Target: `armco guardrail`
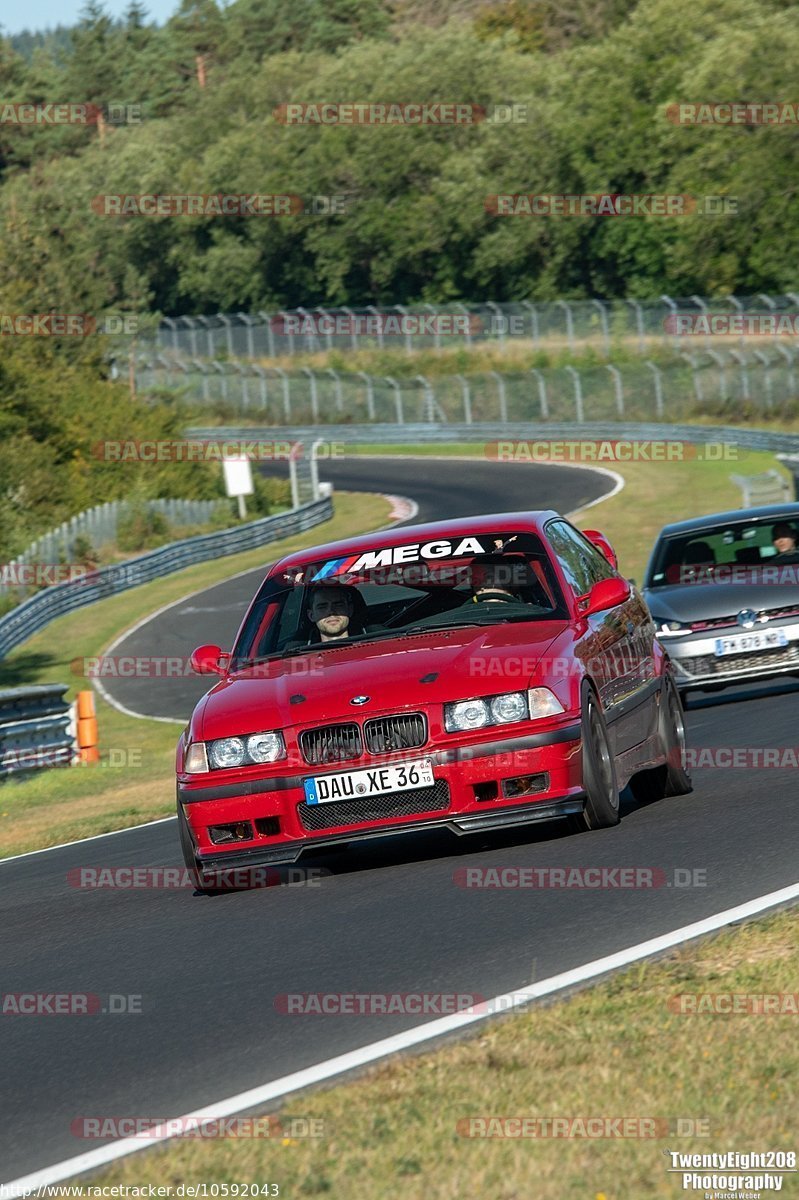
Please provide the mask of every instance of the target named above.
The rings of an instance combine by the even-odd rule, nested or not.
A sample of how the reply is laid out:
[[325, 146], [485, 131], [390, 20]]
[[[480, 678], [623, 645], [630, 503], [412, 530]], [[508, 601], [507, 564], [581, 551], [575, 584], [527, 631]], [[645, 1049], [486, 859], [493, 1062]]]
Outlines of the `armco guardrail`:
[[49, 684], [0, 690], [0, 780], [31, 771], [58, 766], [69, 766], [76, 759], [76, 749], [74, 721], [70, 706], [64, 699], [69, 685]]
[[0, 659], [55, 619], [84, 606], [199, 562], [252, 549], [307, 530], [333, 516], [332, 498], [327, 497], [280, 515], [263, 518], [239, 527], [177, 541], [122, 563], [108, 566], [76, 579], [49, 587], [24, 601], [0, 620]]

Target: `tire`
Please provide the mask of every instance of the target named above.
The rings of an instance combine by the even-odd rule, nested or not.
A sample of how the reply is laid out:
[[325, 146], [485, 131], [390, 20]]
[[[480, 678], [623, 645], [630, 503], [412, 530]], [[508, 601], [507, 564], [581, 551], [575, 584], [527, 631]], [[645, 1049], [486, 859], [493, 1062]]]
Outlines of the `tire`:
[[571, 827], [579, 830], [591, 830], [613, 826], [619, 824], [619, 791], [614, 759], [610, 747], [606, 724], [594, 691], [589, 687], [583, 692], [582, 711], [582, 761], [583, 785], [586, 797], [584, 811], [575, 817]]
[[670, 675], [665, 675], [659, 718], [659, 731], [666, 762], [658, 767], [640, 772], [630, 780], [630, 788], [636, 800], [643, 803], [657, 801], [669, 797], [688, 794], [693, 790], [691, 778], [685, 767], [685, 732], [683, 708], [680, 695]]

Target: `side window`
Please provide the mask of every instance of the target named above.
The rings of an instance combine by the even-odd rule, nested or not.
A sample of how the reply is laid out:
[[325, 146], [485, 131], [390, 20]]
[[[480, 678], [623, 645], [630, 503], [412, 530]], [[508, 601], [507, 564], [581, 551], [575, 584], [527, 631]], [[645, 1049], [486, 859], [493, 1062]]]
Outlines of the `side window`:
[[579, 596], [586, 594], [597, 581], [612, 577], [614, 573], [610, 565], [598, 549], [564, 521], [553, 521], [546, 528], [546, 533], [575, 595]]

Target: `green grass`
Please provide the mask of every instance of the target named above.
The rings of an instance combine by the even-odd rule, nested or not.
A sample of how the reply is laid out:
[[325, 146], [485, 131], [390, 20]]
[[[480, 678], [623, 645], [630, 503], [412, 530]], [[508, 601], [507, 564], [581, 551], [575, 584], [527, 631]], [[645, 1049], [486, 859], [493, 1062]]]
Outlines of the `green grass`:
[[[85, 837], [168, 815], [174, 810], [174, 748], [182, 724], [132, 718], [120, 712], [96, 696], [102, 764], [41, 772], [24, 779], [7, 781], [0, 789], [0, 857]], [[70, 684], [69, 699], [92, 684], [75, 673], [74, 660], [100, 655], [117, 636], [150, 612], [237, 573], [269, 563], [294, 549], [364, 532], [386, 523], [389, 509], [380, 496], [336, 493], [334, 519], [303, 534], [263, 548], [200, 564], [105, 600], [57, 620], [14, 651], [0, 665], [0, 688], [56, 681]], [[109, 756], [119, 764], [110, 766]]]
[[[795, 1114], [799, 1096], [799, 1041], [795, 1015], [681, 1014], [670, 1009], [669, 998], [682, 993], [794, 993], [799, 949], [799, 915], [794, 909], [730, 930], [653, 963], [644, 963], [568, 999], [487, 1024], [456, 1043], [434, 1051], [391, 1059], [352, 1083], [331, 1086], [290, 1100], [278, 1114], [284, 1130], [292, 1117], [318, 1121], [316, 1138], [184, 1140], [125, 1159], [89, 1180], [94, 1185], [175, 1185], [181, 1183], [277, 1182], [283, 1198], [326, 1196], [351, 1200], [380, 1200], [395, 1195], [411, 1200], [650, 1200], [700, 1192], [681, 1192], [679, 1176], [667, 1175], [666, 1149], [686, 1154], [796, 1149]], [[478, 1117], [661, 1118], [655, 1137], [496, 1139], [475, 1138], [458, 1133], [458, 1121]]]

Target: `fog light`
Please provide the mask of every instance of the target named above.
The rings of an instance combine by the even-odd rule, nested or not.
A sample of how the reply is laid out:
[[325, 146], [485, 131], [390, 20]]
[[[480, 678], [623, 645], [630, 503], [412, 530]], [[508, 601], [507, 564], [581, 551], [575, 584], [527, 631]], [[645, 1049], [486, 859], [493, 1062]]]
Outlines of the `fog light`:
[[506, 799], [546, 791], [549, 786], [549, 778], [546, 772], [502, 780], [502, 791]]
[[219, 844], [249, 840], [254, 837], [251, 822], [239, 822], [232, 824], [213, 826], [208, 829], [210, 840], [215, 844]]

